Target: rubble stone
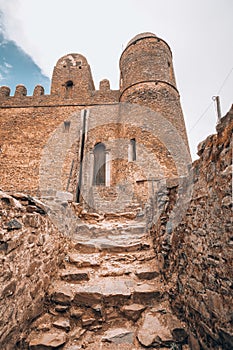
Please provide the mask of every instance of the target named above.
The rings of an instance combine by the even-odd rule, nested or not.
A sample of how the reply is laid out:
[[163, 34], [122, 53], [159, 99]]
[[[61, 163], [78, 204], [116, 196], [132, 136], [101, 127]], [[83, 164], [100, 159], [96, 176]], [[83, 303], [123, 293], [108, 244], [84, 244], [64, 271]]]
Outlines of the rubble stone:
[[66, 334], [64, 333], [47, 332], [49, 333], [45, 333], [40, 336], [36, 337], [30, 341], [29, 346], [30, 349], [33, 350], [41, 350], [42, 347], [44, 347], [44, 349], [55, 349], [64, 344], [65, 344], [66, 340]]
[[141, 304], [132, 304], [130, 305], [126, 305], [122, 307], [122, 311], [126, 316], [134, 321], [137, 321], [141, 315], [141, 314], [146, 308], [147, 307]]
[[116, 329], [111, 329], [107, 331], [104, 335], [102, 339], [103, 342], [108, 342], [117, 344], [128, 343], [132, 344], [134, 335], [132, 331], [122, 328], [114, 328]]
[[[169, 281], [169, 293], [173, 308], [178, 315], [187, 321], [194, 334], [190, 336], [191, 348], [218, 349], [231, 349], [230, 341], [223, 338], [221, 330], [227, 327], [230, 334], [232, 330], [231, 320], [233, 299], [231, 290], [232, 282], [230, 278], [231, 274], [232, 246], [232, 198], [231, 194], [232, 172], [232, 148], [233, 106], [228, 114], [222, 118], [217, 127], [217, 134], [209, 137], [199, 145], [199, 151], [200, 159], [196, 160], [193, 165], [194, 181], [188, 210], [180, 223], [172, 232], [172, 243], [167, 251], [163, 253], [163, 263], [160, 268], [163, 272], [165, 279]], [[162, 251], [165, 238], [163, 227], [168, 218], [168, 213], [163, 212], [154, 230], [156, 234], [154, 242], [155, 252]], [[174, 188], [169, 194], [172, 211], [172, 206], [176, 193]]]

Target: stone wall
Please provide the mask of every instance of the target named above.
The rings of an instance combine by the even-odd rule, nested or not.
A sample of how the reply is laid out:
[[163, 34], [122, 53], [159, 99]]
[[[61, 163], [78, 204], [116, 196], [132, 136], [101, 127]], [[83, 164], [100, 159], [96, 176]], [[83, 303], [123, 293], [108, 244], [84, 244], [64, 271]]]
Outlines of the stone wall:
[[29, 107], [22, 108], [0, 109], [0, 140], [1, 138], [0, 168], [1, 188], [5, 191], [17, 191], [24, 192], [28, 194], [37, 195], [39, 186], [39, 170], [42, 151], [49, 138], [59, 125], [69, 118], [71, 114], [78, 110], [78, 107], [58, 107], [49, 108], [43, 107], [41, 108]]
[[217, 126], [217, 134], [210, 136], [198, 146], [198, 152], [200, 159], [193, 163], [193, 194], [185, 216], [178, 226], [173, 231], [169, 223], [169, 217], [177, 199], [177, 186], [168, 188], [169, 203], [153, 229], [155, 250], [160, 261], [160, 268], [169, 287], [171, 301], [174, 309], [182, 319], [187, 321], [192, 332], [191, 349], [233, 349], [232, 308], [233, 299], [232, 294], [232, 243], [233, 239], [232, 231], [232, 149], [233, 107]]
[[[43, 86], [35, 86], [33, 96], [27, 96], [27, 89], [22, 85], [17, 85], [14, 96], [10, 96], [10, 89], [5, 86], [0, 87], [0, 168], [1, 188], [5, 191], [18, 191], [37, 196], [41, 195], [40, 181], [41, 169], [43, 174], [50, 169], [48, 185], [53, 187], [42, 188], [42, 191], [49, 189], [56, 191], [61, 190], [76, 193], [80, 164], [79, 160], [80, 148], [78, 144], [83, 129], [81, 110], [89, 108], [92, 112], [85, 130], [89, 132], [86, 136], [87, 146], [93, 148], [97, 142], [104, 142], [104, 138], [112, 142], [113, 136], [108, 134], [113, 130], [110, 124], [114, 125], [114, 138], [129, 141], [133, 138], [145, 148], [150, 144], [154, 150], [155, 157], [155, 163], [159, 163], [161, 169], [165, 165], [165, 177], [174, 175], [174, 166], [170, 166], [171, 160], [174, 156], [170, 150], [175, 147], [179, 149], [176, 155], [185, 153], [185, 157], [190, 157], [186, 131], [172, 64], [172, 54], [168, 45], [161, 39], [150, 33], [142, 33], [131, 40], [122, 54], [120, 61], [121, 81], [119, 90], [111, 90], [109, 81], [105, 79], [100, 82], [99, 90], [95, 90], [90, 67], [85, 57], [79, 54], [69, 54], [60, 58], [54, 68], [51, 87], [51, 94], [45, 96]], [[124, 171], [125, 164], [119, 166], [110, 161], [108, 167], [112, 166], [111, 185], [115, 184]], [[129, 115], [127, 104], [133, 107], [140, 105], [137, 113], [128, 120], [125, 114]], [[43, 156], [52, 138], [54, 146], [47, 158], [45, 164]], [[154, 168], [154, 178], [160, 172]], [[91, 149], [85, 148], [86, 158]], [[88, 172], [91, 173], [90, 162], [88, 158], [89, 164]], [[145, 163], [150, 163], [144, 156]], [[126, 154], [129, 149], [126, 143]], [[43, 173], [44, 164], [47, 170]], [[157, 142], [149, 142], [154, 138]], [[66, 158], [63, 150], [67, 151]], [[71, 175], [71, 168], [75, 169]], [[128, 178], [127, 171], [124, 176]], [[186, 149], [180, 152], [180, 148]], [[149, 148], [148, 153], [152, 153]]]
[[188, 148], [188, 142], [182, 110], [181, 106], [179, 93], [177, 89], [173, 67], [172, 58], [172, 52], [166, 42], [151, 33], [143, 33], [138, 35], [129, 42], [126, 48], [123, 52], [120, 59], [120, 70], [121, 74], [120, 87], [120, 101], [134, 103], [148, 107], [161, 114], [161, 118], [166, 118], [177, 130], [177, 134], [180, 135]]
[[67, 241], [59, 233], [50, 221], [47, 215], [45, 206], [40, 202], [26, 195], [18, 193], [11, 196], [1, 191], [0, 192], [0, 301], [0, 339], [1, 349], [8, 350], [15, 349], [16, 342], [20, 340], [20, 336], [27, 328], [31, 321], [43, 312], [45, 306], [44, 301], [45, 294], [48, 288], [51, 278], [55, 277], [60, 264], [65, 255]]

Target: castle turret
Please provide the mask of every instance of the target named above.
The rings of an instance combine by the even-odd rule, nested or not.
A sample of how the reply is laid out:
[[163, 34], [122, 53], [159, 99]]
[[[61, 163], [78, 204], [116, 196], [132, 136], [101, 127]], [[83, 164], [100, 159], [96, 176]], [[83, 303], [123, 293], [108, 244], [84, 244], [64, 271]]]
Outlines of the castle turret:
[[90, 67], [85, 57], [79, 54], [69, 54], [59, 59], [54, 69], [52, 79], [51, 89], [51, 93], [59, 96], [63, 98], [73, 98], [88, 95], [95, 89], [91, 72]]
[[120, 58], [120, 102], [129, 102], [147, 106], [158, 112], [175, 126], [187, 146], [188, 144], [186, 130], [182, 111], [180, 103], [179, 93], [177, 89], [173, 68], [172, 59], [172, 53], [170, 48], [166, 42], [152, 33], [143, 33], [134, 37], [127, 45]]

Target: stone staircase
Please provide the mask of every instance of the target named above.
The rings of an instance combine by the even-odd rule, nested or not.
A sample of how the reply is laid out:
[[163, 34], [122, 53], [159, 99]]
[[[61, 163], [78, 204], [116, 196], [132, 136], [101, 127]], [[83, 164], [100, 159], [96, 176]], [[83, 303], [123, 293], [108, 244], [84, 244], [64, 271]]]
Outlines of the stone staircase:
[[59, 279], [51, 282], [46, 302], [46, 311], [31, 326], [29, 334], [25, 342], [25, 349], [41, 350], [50, 349], [76, 350], [81, 349], [97, 350], [102, 349], [135, 349], [155, 348], [188, 349], [186, 327], [171, 313], [165, 286], [161, 279], [158, 265], [154, 258], [154, 253], [150, 236], [144, 232], [143, 227], [140, 223], [132, 220], [123, 224], [112, 222], [107, 222], [103, 225], [86, 225], [89, 235], [82, 235], [81, 231], [76, 234], [73, 247], [67, 255], [60, 269]]
[[90, 191], [89, 205], [87, 207], [88, 211], [91, 209], [98, 213], [107, 213], [134, 212], [136, 216], [138, 213], [142, 213], [142, 206], [134, 196], [126, 189], [113, 186], [114, 187], [109, 187], [93, 186]]

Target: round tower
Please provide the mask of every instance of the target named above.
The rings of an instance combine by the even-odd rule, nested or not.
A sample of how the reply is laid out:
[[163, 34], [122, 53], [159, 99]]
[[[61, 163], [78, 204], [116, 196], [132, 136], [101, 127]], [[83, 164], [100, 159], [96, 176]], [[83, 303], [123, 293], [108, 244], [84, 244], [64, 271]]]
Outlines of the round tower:
[[52, 79], [51, 89], [51, 93], [63, 98], [80, 98], [90, 94], [95, 89], [91, 72], [90, 67], [85, 57], [79, 54], [72, 53], [64, 56], [59, 59], [54, 69]]
[[129, 102], [144, 105], [158, 112], [170, 122], [177, 130], [188, 147], [188, 143], [186, 131], [180, 100], [179, 93], [177, 89], [173, 67], [171, 50], [167, 43], [152, 33], [142, 33], [130, 40], [122, 54], [120, 60], [120, 102]]

